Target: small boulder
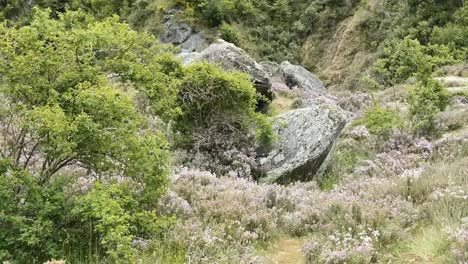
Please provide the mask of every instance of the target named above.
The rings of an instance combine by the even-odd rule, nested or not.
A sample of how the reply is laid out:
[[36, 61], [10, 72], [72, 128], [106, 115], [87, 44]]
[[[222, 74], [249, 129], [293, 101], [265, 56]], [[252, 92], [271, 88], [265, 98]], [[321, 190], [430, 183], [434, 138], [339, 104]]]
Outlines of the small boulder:
[[326, 104], [314, 104], [306, 108], [296, 109], [276, 117], [273, 122], [277, 136], [275, 144], [268, 153], [259, 153], [258, 163], [260, 170], [259, 182], [267, 183], [281, 183], [283, 184], [298, 181], [309, 181], [323, 173], [328, 159], [327, 158], [345, 124], [345, 115], [343, 110], [336, 105]]
[[281, 76], [286, 85], [291, 89], [298, 88], [308, 93], [321, 94], [326, 94], [327, 92], [325, 87], [318, 77], [313, 74], [301, 66], [292, 64], [288, 62], [282, 62], [279, 67], [282, 75]]

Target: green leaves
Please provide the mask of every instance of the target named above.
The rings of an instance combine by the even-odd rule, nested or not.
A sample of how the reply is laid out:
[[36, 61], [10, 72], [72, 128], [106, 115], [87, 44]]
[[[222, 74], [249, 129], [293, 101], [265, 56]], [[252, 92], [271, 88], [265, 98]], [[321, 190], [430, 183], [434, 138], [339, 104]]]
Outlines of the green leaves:
[[397, 129], [403, 127], [403, 121], [401, 117], [396, 112], [386, 108], [381, 107], [377, 105], [374, 105], [366, 111], [362, 120], [360, 120], [355, 124], [362, 124], [366, 126], [371, 134], [378, 136], [386, 140], [390, 135], [393, 129]]
[[[0, 85], [2, 96], [12, 106], [7, 111], [17, 119], [28, 120], [16, 128], [22, 130], [20, 138], [13, 138], [16, 160], [25, 167], [29, 166], [30, 157], [40, 154], [44, 156], [41, 174], [46, 180], [63, 167], [75, 162], [96, 172], [101, 172], [126, 167], [122, 162], [123, 156], [128, 150], [128, 141], [133, 142], [144, 123], [144, 119], [135, 107], [135, 103], [130, 91], [138, 91], [150, 98], [154, 111], [163, 116], [172, 116], [176, 92], [169, 85], [181, 66], [174, 58], [167, 55], [170, 50], [159, 45], [153, 37], [130, 30], [127, 24], [118, 23], [118, 18], [114, 17], [98, 22], [82, 12], [69, 12], [61, 15], [59, 20], [49, 19], [50, 12], [36, 9], [34, 19], [30, 26], [15, 29], [2, 26], [0, 30], [3, 34], [0, 40], [0, 56], [4, 58], [0, 63], [0, 74], [2, 78]], [[32, 140], [30, 145], [22, 144]]]
[[247, 129], [255, 117], [256, 92], [248, 76], [244, 74], [233, 72], [228, 73], [215, 66], [205, 63], [198, 63], [190, 66], [184, 69], [184, 76], [180, 81], [178, 85], [179, 94], [178, 99], [178, 104], [182, 111], [182, 113], [176, 121], [176, 126], [185, 136], [190, 137], [194, 134], [220, 131], [237, 134], [244, 137]]
[[425, 78], [421, 76], [418, 83], [410, 90], [410, 95], [409, 99], [410, 107], [410, 112], [412, 116], [413, 125], [416, 133], [420, 135], [432, 135], [436, 132], [435, 123], [435, 118], [437, 113], [444, 110], [450, 104], [450, 95], [444, 86], [429, 76], [425, 76]]
[[418, 71], [425, 70], [424, 67], [428, 68], [432, 73], [433, 67], [441, 66], [456, 62], [456, 60], [448, 47], [441, 45], [434, 45], [422, 46], [417, 39], [406, 38], [402, 40], [394, 40], [384, 48], [384, 52], [382, 57], [375, 62], [375, 69], [380, 75], [386, 85], [391, 86], [402, 83], [411, 77], [415, 75]]
[[[98, 255], [103, 251], [112, 262], [130, 263], [134, 252], [132, 244], [135, 235], [146, 238], [143, 229], [149, 235], [154, 234], [160, 226], [159, 219], [153, 210], [159, 197], [165, 189], [169, 170], [169, 148], [166, 138], [155, 128], [150, 128], [145, 117], [137, 108], [136, 99], [149, 98], [151, 111], [169, 120], [178, 110], [174, 105], [177, 92], [171, 84], [180, 74], [180, 63], [170, 54], [171, 50], [158, 44], [154, 37], [133, 31], [125, 24], [119, 23], [116, 16], [99, 22], [81, 11], [61, 14], [58, 20], [49, 19], [50, 12], [36, 9], [32, 25], [19, 28], [0, 26], [0, 99], [2, 103], [0, 110], [0, 158], [9, 161], [0, 163], [0, 198], [5, 204], [0, 205], [0, 259], [13, 258], [26, 262], [44, 261], [49, 257], [64, 257], [65, 246], [83, 248], [89, 242], [98, 252], [91, 252]], [[72, 168], [82, 167], [81, 173], [86, 170], [85, 181], [94, 186], [88, 194], [73, 193], [74, 187], [60, 181], [64, 168]], [[90, 235], [81, 225], [92, 226]], [[68, 181], [75, 182], [75, 177], [67, 174]]]

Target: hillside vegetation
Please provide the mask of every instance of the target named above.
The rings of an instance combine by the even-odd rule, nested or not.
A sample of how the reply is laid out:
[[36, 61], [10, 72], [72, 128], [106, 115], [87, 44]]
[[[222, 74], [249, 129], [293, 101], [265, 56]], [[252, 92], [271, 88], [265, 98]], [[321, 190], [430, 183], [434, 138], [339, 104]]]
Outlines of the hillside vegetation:
[[[463, 0], [147, 0], [20, 0], [0, 2], [0, 260], [4, 263], [359, 263], [468, 263], [468, 9]], [[264, 153], [274, 153], [273, 162], [281, 164], [288, 154], [275, 150], [279, 143], [288, 145], [278, 133], [291, 129], [286, 121], [305, 108], [324, 115], [308, 117], [323, 121], [346, 112], [346, 127], [336, 120], [336, 134], [318, 163], [309, 161], [304, 167], [317, 172], [311, 182], [262, 181]], [[278, 88], [262, 94], [250, 73], [224, 69], [222, 63], [197, 62], [185, 63], [178, 48], [158, 41], [169, 14], [193, 28], [211, 42], [220, 37], [244, 50], [219, 41], [218, 45], [249, 54], [259, 63], [245, 59], [271, 78], [260, 84]], [[321, 78], [327, 89], [309, 72], [295, 64], [301, 65]], [[318, 88], [308, 94], [301, 85]], [[296, 137], [307, 134], [299, 126]], [[297, 71], [286, 75], [286, 66]], [[268, 73], [266, 66], [279, 69]], [[299, 154], [308, 146], [296, 148]]]

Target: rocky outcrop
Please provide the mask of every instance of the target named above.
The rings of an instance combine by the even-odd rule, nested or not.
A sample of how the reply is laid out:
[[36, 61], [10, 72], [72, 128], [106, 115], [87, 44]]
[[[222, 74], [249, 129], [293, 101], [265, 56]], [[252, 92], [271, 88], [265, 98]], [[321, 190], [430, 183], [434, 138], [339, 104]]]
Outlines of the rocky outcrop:
[[159, 38], [161, 42], [166, 43], [170, 43], [176, 45], [181, 44], [187, 40], [192, 34], [192, 29], [187, 23], [169, 20], [165, 23], [164, 23], [162, 32], [159, 34]]
[[173, 9], [169, 9], [166, 13], [163, 19], [163, 28], [158, 37], [161, 42], [171, 44], [180, 48], [182, 52], [198, 52], [203, 50], [208, 47], [208, 43], [203, 33], [204, 32], [197, 32], [187, 23], [182, 21], [178, 18], [179, 10]]
[[234, 70], [244, 72], [250, 75], [257, 91], [271, 99], [275, 93], [293, 90], [303, 103], [304, 108], [296, 109], [274, 118], [274, 122], [277, 138], [274, 146], [268, 151], [259, 149], [257, 154], [259, 167], [259, 181], [273, 183], [284, 183], [310, 180], [324, 171], [328, 158], [336, 140], [345, 124], [346, 117], [345, 112], [337, 104], [337, 100], [327, 94], [326, 88], [317, 77], [302, 67], [285, 62], [279, 64], [271, 62], [264, 62], [258, 63], [243, 50], [223, 40], [219, 40], [201, 52], [184, 52], [179, 55], [184, 65], [200, 61], [205, 61], [217, 64], [226, 70]]
[[271, 151], [259, 157], [260, 175], [259, 182], [272, 183], [288, 183], [298, 181], [307, 181], [312, 179], [323, 173], [326, 166], [328, 156], [345, 124], [345, 118], [344, 111], [337, 106], [328, 104], [318, 104], [305, 108], [297, 109], [276, 117], [273, 122], [277, 136], [275, 144]]
[[273, 79], [276, 77], [280, 77], [278, 74], [279, 68], [279, 64], [275, 62], [267, 61], [261, 61], [259, 64], [262, 66], [263, 70], [267, 73], [269, 77]]
[[268, 74], [264, 71], [263, 67], [254, 60], [243, 50], [230, 43], [223, 40], [218, 40], [207, 48], [201, 52], [182, 53], [178, 56], [182, 59], [183, 64], [186, 65], [199, 61], [205, 61], [217, 64], [226, 70], [234, 70], [244, 72], [250, 75], [255, 86], [258, 92], [270, 99], [272, 99], [271, 84]]

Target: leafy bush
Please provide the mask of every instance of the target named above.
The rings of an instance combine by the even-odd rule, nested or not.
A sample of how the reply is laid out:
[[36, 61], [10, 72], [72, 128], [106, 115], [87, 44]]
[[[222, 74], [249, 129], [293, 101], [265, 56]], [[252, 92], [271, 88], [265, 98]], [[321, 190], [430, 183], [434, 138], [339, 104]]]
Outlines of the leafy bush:
[[238, 46], [239, 46], [240, 42], [240, 38], [239, 33], [235, 27], [231, 25], [224, 23], [223, 23], [220, 28], [220, 37], [224, 40], [228, 42], [232, 43]]
[[256, 102], [256, 91], [251, 82], [249, 76], [242, 73], [222, 71], [219, 67], [206, 63], [197, 63], [184, 68], [183, 76], [176, 86], [179, 93], [177, 104], [181, 108], [181, 113], [175, 120], [174, 128], [178, 136], [176, 144], [184, 148], [189, 149], [195, 154], [202, 153], [209, 156], [211, 169], [221, 164], [227, 165], [233, 162], [226, 154], [233, 149], [242, 150], [255, 145], [255, 141], [267, 147], [273, 141], [273, 129], [271, 124], [264, 115], [255, 112]]
[[88, 225], [93, 228], [90, 240], [97, 239], [104, 249], [108, 259], [114, 263], [127, 263], [131, 262], [135, 255], [137, 249], [133, 245], [136, 240], [145, 240], [154, 239], [160, 231], [170, 223], [170, 219], [160, 218], [154, 211], [144, 210], [141, 206], [133, 193], [134, 189], [130, 183], [110, 184], [102, 184], [97, 182], [88, 193], [78, 198], [72, 209], [71, 214], [81, 221], [84, 226]]
[[441, 45], [436, 45], [422, 46], [418, 40], [406, 38], [400, 41], [393, 41], [385, 47], [381, 58], [376, 61], [375, 65], [375, 69], [382, 79], [384, 84], [391, 86], [402, 83], [420, 71], [421, 67], [426, 67], [429, 63], [433, 67], [438, 67], [456, 62], [456, 60], [448, 47]]
[[[176, 121], [176, 126], [178, 130], [182, 132], [184, 136], [191, 137], [192, 143], [196, 143], [199, 147], [208, 146], [216, 135], [231, 135], [236, 138], [237, 143], [248, 142], [248, 134], [251, 127], [256, 126], [256, 122], [261, 116], [255, 112], [256, 98], [256, 91], [247, 75], [235, 72], [225, 72], [215, 66], [205, 63], [199, 63], [184, 68], [184, 76], [178, 84], [179, 95], [178, 102], [182, 112]], [[197, 138], [199, 140], [192, 141]]]
[[[177, 110], [172, 111], [176, 94], [166, 86], [179, 72], [179, 65], [153, 37], [130, 30], [127, 25], [119, 23], [116, 17], [98, 22], [81, 11], [64, 13], [59, 20], [49, 19], [50, 12], [37, 9], [31, 25], [19, 28], [0, 26], [0, 58], [0, 97], [3, 104], [0, 111], [0, 155], [2, 159], [0, 173], [2, 203], [0, 233], [0, 254], [2, 259], [15, 259], [28, 263], [71, 255], [65, 248], [95, 248], [97, 257], [101, 254], [112, 262], [129, 262], [133, 253], [132, 242], [135, 237], [145, 238], [159, 228], [154, 209], [158, 198], [166, 188], [169, 160], [167, 140], [155, 129], [149, 129], [145, 118], [137, 109], [134, 95], [138, 92], [152, 100], [153, 111], [164, 117], [172, 116]], [[83, 173], [84, 192], [72, 192], [74, 184], [81, 184], [75, 177], [60, 177], [67, 170]]]
[[430, 135], [435, 133], [435, 125], [436, 115], [439, 111], [443, 111], [448, 105], [450, 101], [450, 96], [445, 87], [431, 77], [422, 77], [416, 85], [411, 89], [409, 98], [410, 106], [410, 112], [412, 116], [413, 127], [414, 127], [416, 133], [420, 135]]
[[447, 45], [452, 44], [458, 48], [462, 48], [466, 49], [468, 45], [468, 25], [468, 8], [465, 6], [457, 11], [454, 15], [454, 21], [448, 24], [443, 27], [435, 27], [432, 33], [431, 37], [431, 41], [438, 44], [445, 44]]
[[375, 135], [384, 139], [388, 139], [393, 129], [401, 128], [403, 124], [403, 121], [396, 111], [381, 107], [375, 104], [365, 111], [363, 119], [356, 122], [357, 125], [365, 125], [368, 129], [371, 134]]

